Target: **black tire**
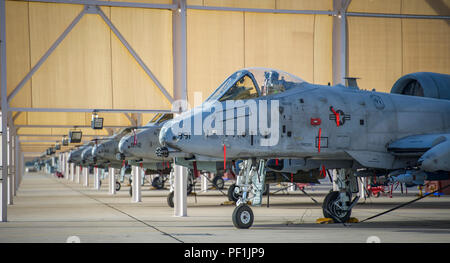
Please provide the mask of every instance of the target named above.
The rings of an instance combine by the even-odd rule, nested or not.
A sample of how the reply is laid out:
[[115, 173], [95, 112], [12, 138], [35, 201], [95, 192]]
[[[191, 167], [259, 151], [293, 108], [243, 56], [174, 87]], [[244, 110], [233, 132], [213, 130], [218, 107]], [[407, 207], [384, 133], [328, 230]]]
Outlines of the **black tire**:
[[163, 189], [164, 187], [164, 183], [165, 183], [161, 176], [159, 176], [155, 177], [152, 181], [152, 186], [156, 188], [157, 189]]
[[225, 183], [224, 179], [220, 175], [216, 175], [213, 179], [212, 181], [213, 187], [214, 185], [217, 189], [221, 190], [224, 189]]
[[236, 228], [243, 229], [247, 229], [251, 227], [253, 223], [254, 217], [253, 213], [251, 209], [248, 205], [244, 204], [240, 205], [234, 209], [232, 216], [233, 223]]
[[130, 186], [129, 190], [129, 194], [131, 198], [132, 196], [132, 191], [133, 193], [132, 186]]
[[[351, 213], [351, 210], [347, 211], [344, 211], [338, 208], [334, 203], [339, 197], [339, 191], [332, 191], [325, 197], [322, 208], [323, 208], [323, 213], [324, 217], [328, 218], [332, 218], [335, 222], [340, 223], [344, 223], [348, 221], [350, 217]], [[351, 195], [348, 196], [351, 197]]]
[[99, 180], [99, 188], [101, 188], [102, 182], [103, 181]]
[[238, 201], [240, 197], [239, 195], [235, 193], [235, 188], [237, 187], [236, 184], [232, 184], [228, 189], [228, 200], [231, 201], [237, 202]]
[[167, 197], [167, 202], [169, 206], [169, 207], [173, 208], [174, 206], [174, 200], [173, 202], [174, 196], [174, 192], [170, 192], [168, 196]]
[[116, 191], [120, 191], [121, 187], [121, 183], [117, 181], [116, 181], [115, 185], [115, 189]]

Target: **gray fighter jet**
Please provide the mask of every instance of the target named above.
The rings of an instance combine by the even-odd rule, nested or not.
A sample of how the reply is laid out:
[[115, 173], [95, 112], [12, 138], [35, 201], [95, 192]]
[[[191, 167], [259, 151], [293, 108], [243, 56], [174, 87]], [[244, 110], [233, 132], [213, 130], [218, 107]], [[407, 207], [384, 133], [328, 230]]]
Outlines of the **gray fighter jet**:
[[[171, 174], [175, 157], [175, 163], [189, 168], [188, 187], [187, 192], [190, 193], [195, 185], [195, 179], [198, 175], [200, 171], [207, 171], [217, 174], [212, 181], [213, 185], [220, 189], [224, 188], [224, 182], [222, 175], [224, 172], [224, 166], [223, 162], [197, 161], [191, 158], [192, 154], [188, 154], [178, 151], [170, 151], [166, 148], [161, 150], [161, 146], [159, 142], [159, 133], [163, 124], [174, 118], [172, 113], [165, 114], [157, 114], [149, 123], [124, 137], [120, 140], [119, 149], [122, 158], [133, 161], [143, 166], [150, 173], [156, 173], [161, 175], [154, 178], [152, 185], [156, 188], [162, 188], [166, 181], [173, 182], [172, 178], [168, 178]], [[168, 204], [173, 207], [173, 185], [171, 182], [170, 191], [168, 198]], [[231, 169], [231, 162], [227, 162], [225, 167]]]
[[410, 183], [449, 178], [450, 166], [450, 101], [439, 96], [449, 92], [450, 75], [424, 73], [429, 82], [411, 84], [406, 81], [400, 93], [416, 96], [360, 90], [355, 83], [348, 85], [323, 86], [308, 83], [297, 77], [282, 71], [263, 68], [251, 68], [237, 71], [224, 81], [208, 98], [202, 105], [184, 113], [164, 124], [159, 135], [160, 143], [169, 148], [192, 154], [198, 159], [235, 160], [242, 159], [236, 190], [240, 197], [232, 217], [234, 225], [239, 228], [249, 228], [253, 222], [253, 212], [247, 204], [248, 200], [254, 205], [260, 205], [266, 174], [266, 160], [277, 158], [296, 160], [296, 171], [316, 173], [324, 169], [339, 168], [336, 182], [339, 190], [330, 192], [323, 202], [323, 214], [339, 222], [346, 222], [359, 197], [351, 197], [359, 191], [356, 176], [363, 176], [384, 174], [394, 181]]

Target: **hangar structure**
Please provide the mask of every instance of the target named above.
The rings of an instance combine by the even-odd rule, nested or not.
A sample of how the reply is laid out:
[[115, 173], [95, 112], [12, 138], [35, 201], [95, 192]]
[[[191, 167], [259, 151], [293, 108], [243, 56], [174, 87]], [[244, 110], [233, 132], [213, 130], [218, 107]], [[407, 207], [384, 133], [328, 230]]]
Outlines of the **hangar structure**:
[[[38, 156], [74, 129], [81, 130], [84, 138], [90, 139], [113, 134], [118, 128], [145, 124], [156, 112], [179, 112], [171, 106], [178, 100], [187, 100], [190, 106], [195, 106], [208, 96], [230, 73], [244, 67], [267, 67], [280, 69], [298, 76], [311, 83], [322, 84], [344, 83], [344, 76], [358, 77], [359, 86], [363, 89], [389, 92], [397, 79], [406, 74], [425, 71], [450, 74], [450, 0], [177, 0], [138, 0], [104, 1], [72, 0], [2, 0], [0, 5], [2, 153], [2, 185], [1, 204], [2, 221], [7, 221], [7, 205], [12, 203], [23, 173], [24, 161], [27, 157]], [[91, 113], [95, 111], [104, 119], [104, 130], [94, 130], [90, 128]], [[187, 212], [182, 209], [175, 213], [181, 216]], [[66, 151], [71, 147], [61, 147], [61, 151]]]

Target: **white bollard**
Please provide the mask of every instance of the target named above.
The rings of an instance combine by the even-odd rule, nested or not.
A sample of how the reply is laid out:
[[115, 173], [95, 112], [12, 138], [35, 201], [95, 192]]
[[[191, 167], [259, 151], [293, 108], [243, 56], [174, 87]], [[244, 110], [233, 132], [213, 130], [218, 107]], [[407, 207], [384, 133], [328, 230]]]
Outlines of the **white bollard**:
[[138, 166], [132, 166], [132, 198], [133, 202], [141, 202], [141, 173], [142, 169]]
[[84, 168], [83, 171], [84, 182], [84, 186], [87, 187], [89, 186], [89, 168]]
[[82, 166], [78, 166], [77, 168], [76, 166], [76, 183], [78, 183], [79, 185], [80, 181], [80, 177], [81, 177], [80, 175], [82, 168], [83, 170]]
[[96, 166], [94, 169], [94, 187], [96, 190], [100, 190], [100, 177], [99, 172], [100, 172], [98, 168]]
[[203, 192], [207, 192], [208, 190], [208, 181], [209, 173], [205, 173], [202, 175], [201, 184], [201, 191]]
[[187, 216], [187, 177], [188, 175], [187, 168], [184, 167], [179, 165], [174, 165], [175, 176], [174, 177], [174, 215], [179, 217], [183, 217]]
[[116, 194], [115, 181], [115, 169], [111, 167], [108, 168], [109, 184], [109, 193], [113, 195]]

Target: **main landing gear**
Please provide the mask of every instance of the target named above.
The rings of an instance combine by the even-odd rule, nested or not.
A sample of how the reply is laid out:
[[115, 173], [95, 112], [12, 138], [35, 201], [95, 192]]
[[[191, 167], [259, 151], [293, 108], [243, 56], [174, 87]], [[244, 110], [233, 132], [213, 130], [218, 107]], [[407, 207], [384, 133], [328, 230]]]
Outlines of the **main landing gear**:
[[233, 212], [232, 219], [234, 226], [241, 229], [246, 229], [252, 226], [254, 219], [254, 215], [251, 209], [248, 205], [249, 204], [260, 207], [265, 186], [265, 160], [256, 160], [254, 157], [240, 163], [240, 172], [237, 177], [236, 184], [229, 189], [228, 195], [229, 199], [237, 199], [236, 204], [237, 206]]
[[[252, 226], [254, 219], [254, 215], [249, 205], [256, 206], [260, 206], [262, 201], [262, 196], [266, 186], [265, 181], [266, 174], [265, 171], [265, 160], [259, 160], [252, 158], [240, 163], [240, 171], [235, 184], [230, 187], [228, 193], [228, 197], [230, 201], [236, 201], [236, 207], [232, 215], [232, 220], [235, 227], [241, 229], [246, 229]], [[352, 208], [355, 206], [359, 199], [357, 195], [352, 201], [352, 194], [358, 193], [358, 185], [354, 170], [350, 169], [340, 169], [336, 180], [335, 181], [338, 187], [338, 191], [332, 191], [326, 196], [322, 206], [324, 217], [333, 219], [334, 222], [344, 223], [348, 221], [350, 217]]]
[[332, 218], [334, 222], [343, 223], [347, 222], [350, 218], [352, 208], [355, 206], [359, 199], [359, 196], [356, 196], [352, 201], [352, 194], [358, 193], [358, 183], [353, 170], [349, 169], [338, 169], [338, 175], [335, 181], [338, 187], [339, 191], [331, 191], [325, 198], [322, 206], [324, 218]]

